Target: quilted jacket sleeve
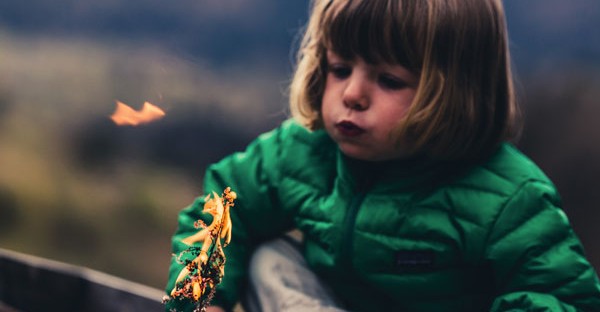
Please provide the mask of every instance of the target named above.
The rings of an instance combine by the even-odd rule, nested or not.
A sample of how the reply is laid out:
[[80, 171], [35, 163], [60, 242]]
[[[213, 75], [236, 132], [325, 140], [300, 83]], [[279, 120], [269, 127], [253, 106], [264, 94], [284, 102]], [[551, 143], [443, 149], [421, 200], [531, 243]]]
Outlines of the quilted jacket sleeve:
[[[232, 237], [231, 244], [224, 249], [227, 258], [224, 277], [211, 304], [221, 306], [229, 310], [236, 302], [245, 280], [247, 263], [251, 251], [255, 245], [264, 240], [279, 235], [291, 226], [291, 217], [279, 208], [276, 195], [277, 177], [282, 137], [281, 130], [276, 130], [260, 137], [250, 145], [245, 152], [232, 155], [218, 163], [209, 167], [204, 178], [204, 192], [208, 193], [213, 191], [220, 193], [226, 186], [230, 186], [238, 195], [234, 206], [231, 210], [232, 226]], [[202, 195], [190, 206], [182, 211], [179, 216], [179, 226], [172, 240], [172, 252], [177, 255], [188, 247], [180, 240], [198, 231], [194, 227], [194, 221], [200, 219], [207, 219], [201, 213], [204, 202]], [[168, 284], [166, 288], [168, 294], [173, 287], [175, 280], [183, 266], [173, 259], [170, 267]], [[167, 304], [167, 310], [172, 309], [179, 311], [190, 311], [194, 309], [188, 302], [174, 301]]]
[[553, 186], [543, 181], [528, 181], [522, 185], [514, 195], [504, 205], [488, 238], [486, 257], [491, 262], [494, 273], [496, 288], [499, 292], [492, 306], [492, 311], [600, 311], [600, 286], [596, 272], [584, 256], [583, 248], [568, 222], [566, 215], [560, 208], [559, 198]]

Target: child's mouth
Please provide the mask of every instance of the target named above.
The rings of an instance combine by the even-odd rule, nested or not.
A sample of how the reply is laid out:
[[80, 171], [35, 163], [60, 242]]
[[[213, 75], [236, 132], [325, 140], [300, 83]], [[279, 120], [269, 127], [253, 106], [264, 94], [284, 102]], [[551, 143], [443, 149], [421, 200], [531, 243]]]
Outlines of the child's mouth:
[[344, 121], [337, 123], [335, 126], [338, 131], [344, 136], [353, 137], [358, 136], [364, 133], [366, 131], [365, 130], [353, 123], [349, 121]]

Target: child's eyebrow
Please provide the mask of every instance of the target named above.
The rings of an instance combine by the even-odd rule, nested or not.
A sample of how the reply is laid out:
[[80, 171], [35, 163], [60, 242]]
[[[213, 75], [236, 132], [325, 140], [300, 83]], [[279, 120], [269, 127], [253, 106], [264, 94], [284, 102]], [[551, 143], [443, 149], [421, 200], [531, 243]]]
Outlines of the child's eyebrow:
[[328, 51], [326, 54], [326, 60], [329, 61], [338, 60], [342, 60], [342, 58], [338, 55], [332, 52]]

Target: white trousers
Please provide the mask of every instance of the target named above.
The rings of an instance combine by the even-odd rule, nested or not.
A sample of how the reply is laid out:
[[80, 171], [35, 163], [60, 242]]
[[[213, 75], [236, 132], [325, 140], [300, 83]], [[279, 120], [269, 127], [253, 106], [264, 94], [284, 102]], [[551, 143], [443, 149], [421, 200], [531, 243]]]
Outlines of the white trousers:
[[344, 311], [333, 294], [318, 276], [309, 269], [304, 258], [295, 242], [291, 241], [287, 237], [265, 243], [256, 250], [251, 259], [249, 270], [249, 290], [244, 303], [244, 311], [249, 312], [278, 312], [282, 311], [291, 312], [321, 311], [334, 312]]

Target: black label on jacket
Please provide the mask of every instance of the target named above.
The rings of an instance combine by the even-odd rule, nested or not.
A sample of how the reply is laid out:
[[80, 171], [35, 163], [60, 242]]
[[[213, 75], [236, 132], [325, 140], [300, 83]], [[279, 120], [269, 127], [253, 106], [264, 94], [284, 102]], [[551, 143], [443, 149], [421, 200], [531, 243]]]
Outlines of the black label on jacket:
[[395, 257], [395, 262], [396, 268], [403, 270], [405, 269], [409, 270], [413, 270], [415, 269], [419, 270], [428, 269], [432, 268], [435, 261], [435, 253], [430, 250], [402, 250], [396, 252]]

